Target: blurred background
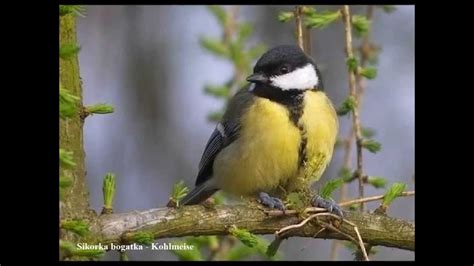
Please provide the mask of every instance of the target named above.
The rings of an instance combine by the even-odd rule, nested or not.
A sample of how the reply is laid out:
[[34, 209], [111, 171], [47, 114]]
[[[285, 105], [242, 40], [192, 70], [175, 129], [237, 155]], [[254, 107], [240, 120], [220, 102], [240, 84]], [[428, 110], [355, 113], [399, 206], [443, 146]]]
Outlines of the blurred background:
[[[106, 172], [114, 172], [117, 177], [117, 190], [114, 209], [117, 213], [161, 207], [167, 203], [173, 184], [182, 179], [189, 188], [193, 187], [199, 161], [208, 138], [216, 125], [206, 118], [212, 112], [222, 108], [225, 102], [203, 93], [205, 85], [226, 83], [234, 72], [232, 64], [211, 54], [200, 46], [199, 40], [201, 36], [222, 37], [222, 27], [205, 6], [86, 6], [86, 18], [78, 18], [78, 40], [82, 49], [79, 55], [85, 105], [101, 102], [112, 104], [116, 111], [109, 115], [97, 115], [86, 121], [84, 135], [88, 183], [90, 187], [91, 207], [100, 213], [102, 205], [102, 178]], [[414, 6], [397, 6], [394, 12], [387, 14], [380, 9], [375, 9], [371, 40], [382, 47], [378, 60], [378, 77], [368, 81], [361, 111], [362, 125], [376, 130], [375, 139], [382, 144], [382, 150], [376, 154], [364, 152], [364, 170], [368, 175], [385, 177], [391, 182], [407, 182], [409, 191], [414, 189]], [[311, 31], [313, 57], [321, 69], [326, 92], [337, 107], [348, 95], [348, 82], [344, 51], [343, 24], [339, 21], [322, 30], [315, 29]], [[295, 44], [294, 22], [282, 23], [277, 20], [279, 11], [292, 11], [294, 6], [240, 6], [236, 20], [250, 22], [253, 26], [253, 32], [248, 42], [249, 46], [262, 42], [268, 48], [282, 44]], [[303, 238], [292, 238], [283, 242], [280, 249], [285, 260], [330, 260], [331, 240]], [[389, 209], [390, 216], [414, 220], [414, 197], [396, 199]], [[372, 258], [376, 260], [414, 260], [414, 252], [378, 247], [378, 252]], [[177, 260], [170, 252], [145, 250], [128, 253], [131, 260]], [[342, 165], [342, 149], [338, 148], [323, 180], [336, 177]], [[341, 128], [340, 137], [346, 136], [351, 122], [349, 115], [340, 118]], [[352, 252], [342, 246], [338, 259], [353, 260]], [[349, 187], [348, 198], [357, 198], [357, 183], [353, 182]], [[384, 190], [366, 186], [366, 195], [382, 195]], [[365, 6], [357, 6], [350, 9], [357, 14], [365, 14]], [[118, 253], [109, 252], [104, 260], [118, 260]], [[338, 8], [329, 6], [316, 6], [317, 11]], [[372, 210], [378, 207], [377, 202], [366, 205]]]

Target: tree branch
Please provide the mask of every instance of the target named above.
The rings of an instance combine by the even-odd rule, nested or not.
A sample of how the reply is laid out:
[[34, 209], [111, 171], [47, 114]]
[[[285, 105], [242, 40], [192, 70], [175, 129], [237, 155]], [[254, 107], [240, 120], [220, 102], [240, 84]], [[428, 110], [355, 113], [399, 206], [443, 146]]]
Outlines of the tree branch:
[[[172, 208], [162, 208], [118, 214], [101, 215], [96, 224], [91, 228], [99, 237], [99, 242], [103, 244], [113, 243], [130, 244], [135, 234], [139, 232], [151, 233], [155, 239], [173, 237], [208, 235], [229, 235], [228, 229], [232, 226], [245, 229], [255, 234], [273, 234], [282, 228], [303, 221], [297, 214], [277, 216], [270, 216], [265, 211], [255, 207], [243, 205], [229, 206], [216, 206], [210, 209], [197, 204], [197, 206], [184, 206], [178, 209]], [[390, 217], [357, 212], [347, 212], [345, 218], [355, 224], [358, 228], [363, 241], [372, 245], [379, 245], [415, 251], [414, 238], [415, 228], [414, 223]], [[320, 232], [322, 227], [316, 223], [307, 223], [306, 225], [290, 232], [285, 237], [295, 236], [306, 237], [312, 237], [319, 232], [316, 238], [349, 240], [344, 234], [357, 238], [352, 226], [343, 223], [339, 229], [343, 234], [327, 230]], [[330, 218], [323, 218], [319, 219], [326, 223], [331, 223]]]
[[[353, 126], [355, 131], [357, 152], [357, 165], [356, 174], [359, 180], [359, 196], [361, 199], [364, 195], [363, 170], [362, 142], [361, 128], [360, 123], [359, 113], [357, 108], [358, 104], [357, 100], [356, 83], [355, 71], [349, 68], [349, 90], [350, 94], [356, 102], [356, 108], [354, 108], [352, 113], [353, 121]], [[348, 59], [354, 58], [352, 46], [351, 18], [349, 7], [348, 5], [344, 5], [342, 9], [342, 14], [344, 23], [345, 35], [345, 46], [346, 54]], [[360, 204], [361, 211], [365, 210], [364, 209], [364, 204]]]

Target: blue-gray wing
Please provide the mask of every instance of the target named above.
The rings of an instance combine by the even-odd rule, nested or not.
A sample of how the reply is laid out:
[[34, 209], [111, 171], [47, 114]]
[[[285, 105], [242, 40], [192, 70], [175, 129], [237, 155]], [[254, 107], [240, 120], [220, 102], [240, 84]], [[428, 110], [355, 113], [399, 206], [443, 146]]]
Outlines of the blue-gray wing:
[[212, 176], [214, 159], [221, 150], [233, 142], [237, 138], [239, 133], [240, 125], [237, 121], [225, 121], [217, 124], [216, 128], [211, 135], [208, 141], [203, 154], [201, 160], [199, 164], [199, 172], [196, 181], [195, 185], [197, 186], [201, 184], [207, 180]]

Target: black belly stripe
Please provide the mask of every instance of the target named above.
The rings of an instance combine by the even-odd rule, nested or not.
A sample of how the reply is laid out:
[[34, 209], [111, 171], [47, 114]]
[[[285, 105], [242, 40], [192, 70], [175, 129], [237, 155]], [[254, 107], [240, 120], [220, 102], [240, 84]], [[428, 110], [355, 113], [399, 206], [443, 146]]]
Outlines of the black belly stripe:
[[307, 161], [307, 152], [306, 154], [307, 146], [307, 138], [306, 129], [302, 125], [298, 127], [300, 130], [301, 140], [299, 150], [299, 158], [298, 156], [299, 167], [301, 167], [305, 165]]
[[304, 93], [300, 93], [290, 104], [285, 106], [289, 111], [290, 115], [290, 119], [297, 128], [299, 129], [301, 138], [301, 142], [300, 142], [298, 162], [299, 167], [303, 166], [307, 161], [307, 156], [306, 152], [307, 144], [307, 137], [306, 130], [303, 123], [299, 122], [304, 112]]
[[307, 156], [306, 152], [307, 148], [307, 137], [306, 130], [300, 120], [303, 114], [304, 110], [304, 91], [300, 90], [286, 90], [284, 91], [273, 87], [261, 85], [257, 85], [253, 91], [254, 95], [266, 98], [272, 101], [277, 102], [281, 104], [287, 108], [289, 112], [290, 119], [294, 125], [298, 128], [300, 132], [301, 140], [299, 149], [298, 160], [299, 167], [303, 166], [307, 161]]

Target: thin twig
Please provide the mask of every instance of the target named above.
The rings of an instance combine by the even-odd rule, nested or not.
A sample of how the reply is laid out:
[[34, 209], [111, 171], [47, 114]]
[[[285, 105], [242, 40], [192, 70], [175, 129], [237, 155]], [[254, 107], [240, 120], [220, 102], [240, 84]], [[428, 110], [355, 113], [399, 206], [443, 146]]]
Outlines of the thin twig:
[[308, 217], [298, 224], [290, 225], [280, 229], [275, 234], [280, 236], [282, 233], [292, 229], [299, 228], [300, 228], [306, 224], [308, 222], [316, 217], [321, 216], [326, 216], [331, 214], [326, 212], [325, 213], [321, 213], [313, 214]]
[[[355, 131], [352, 126], [344, 142], [343, 169], [351, 169], [352, 140], [355, 138]], [[369, 27], [368, 31], [364, 37], [363, 42], [359, 49], [361, 56], [360, 66], [364, 68], [369, 58], [370, 52], [369, 48], [373, 46], [370, 40], [371, 32], [372, 27]], [[358, 73], [356, 78], [358, 87], [357, 94], [357, 104], [356, 108], [360, 111], [361, 109], [363, 96], [365, 91], [366, 84], [366, 80]], [[338, 240], [334, 240], [331, 249], [331, 260], [337, 260], [338, 248], [340, 247], [340, 243]], [[344, 183], [341, 188], [339, 197], [339, 201], [344, 201], [347, 196], [348, 187], [346, 183]], [[374, 5], [368, 5], [366, 13], [366, 17], [369, 21], [373, 21]]]
[[359, 240], [355, 240], [352, 236], [348, 234], [343, 232], [330, 224], [325, 225], [330, 229], [339, 233], [345, 236], [359, 246], [364, 256], [364, 260], [369, 261], [365, 247], [362, 238], [356, 225], [353, 223], [349, 221], [344, 219], [343, 221], [351, 225], [353, 228], [355, 232], [358, 239]]
[[357, 227], [358, 226], [354, 226], [354, 229], [357, 235], [359, 241], [360, 249], [361, 249], [364, 256], [365, 261], [369, 261], [369, 260], [366, 249], [365, 250], [365, 246], [362, 240], [361, 236]]
[[[363, 199], [364, 193], [364, 184], [362, 179], [363, 175], [363, 166], [362, 145], [362, 141], [360, 121], [358, 109], [354, 108], [352, 113], [353, 121], [353, 126], [355, 130], [357, 153], [357, 165], [356, 174], [359, 180], [359, 197]], [[348, 5], [344, 5], [342, 10], [342, 14], [344, 23], [345, 35], [345, 47], [347, 58], [349, 59], [354, 57], [353, 53], [352, 44], [351, 19], [351, 17]], [[349, 73], [349, 91], [350, 95], [354, 98], [356, 102], [356, 106], [358, 105], [357, 100], [356, 86], [355, 71], [349, 68], [348, 75]], [[365, 205], [361, 204], [360, 209], [362, 211], [364, 210], [364, 206]]]
[[315, 238], [318, 234], [319, 236], [319, 232], [320, 233], [326, 229], [324, 226], [323, 228], [318, 231], [314, 236], [313, 234], [313, 238]]
[[239, 6], [235, 5], [229, 8], [227, 12], [227, 19], [225, 25], [224, 23], [223, 38], [223, 42], [226, 43], [230, 43], [233, 35], [235, 31], [237, 25], [236, 20], [239, 10]]
[[302, 7], [300, 6], [296, 6], [295, 9], [294, 13], [295, 13], [296, 32], [296, 37], [298, 46], [304, 51], [304, 41], [303, 34], [302, 15]]
[[324, 223], [322, 223], [322, 227], [323, 226], [340, 234], [344, 236], [348, 239], [353, 242], [357, 245], [358, 245], [358, 241], [349, 234], [342, 231], [330, 224]]
[[[368, 197], [365, 198], [352, 200], [339, 203], [339, 206], [349, 206], [355, 204], [368, 202], [380, 200], [384, 198], [384, 195], [380, 195], [376, 196]], [[401, 197], [412, 196], [416, 195], [415, 194], [415, 191], [405, 191], [407, 192], [402, 192]]]
[[[342, 221], [347, 223], [353, 227], [358, 239], [358, 241], [356, 241], [353, 237], [341, 232], [340, 230], [331, 225], [325, 226], [314, 235], [314, 237], [316, 236], [326, 228], [329, 227], [333, 230], [334, 230], [343, 234], [353, 241], [359, 245], [362, 252], [366, 261], [370, 260], [369, 259], [366, 252], [364, 243], [363, 242], [360, 234], [356, 225], [353, 223], [345, 219]], [[279, 237], [285, 232], [289, 230], [290, 230], [303, 227], [306, 223], [319, 216], [329, 216], [338, 219], [340, 219], [340, 217], [331, 213], [319, 213], [311, 215], [310, 216], [299, 223], [294, 225], [290, 225], [280, 229], [275, 234]]]

